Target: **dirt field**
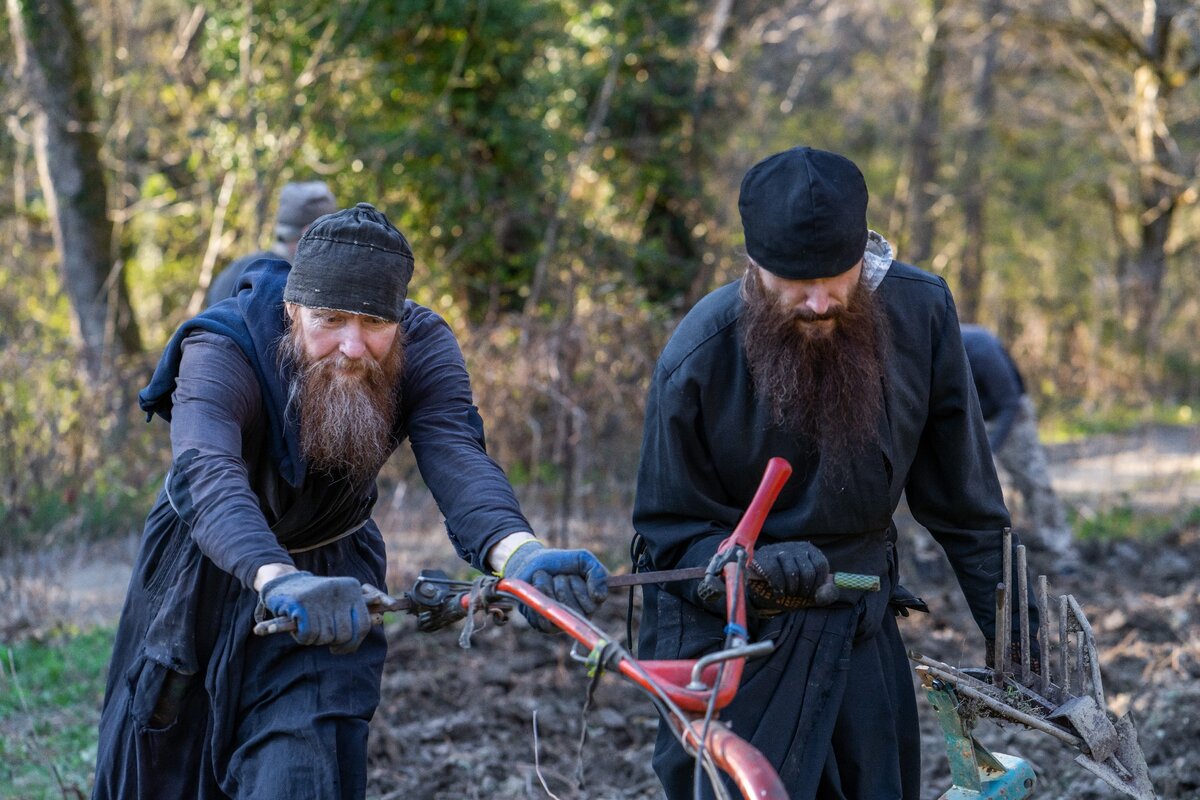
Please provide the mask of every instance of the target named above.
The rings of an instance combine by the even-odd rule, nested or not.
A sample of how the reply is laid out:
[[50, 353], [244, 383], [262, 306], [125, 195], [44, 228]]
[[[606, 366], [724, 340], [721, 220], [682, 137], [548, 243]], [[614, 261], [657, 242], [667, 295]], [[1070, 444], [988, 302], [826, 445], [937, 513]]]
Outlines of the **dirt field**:
[[[536, 749], [542, 778], [556, 797], [565, 798], [661, 798], [649, 764], [656, 721], [649, 702], [617, 677], [604, 677], [587, 718], [588, 738], [580, 761], [578, 750], [588, 678], [582, 665], [571, 661], [567, 644], [533, 633], [520, 621], [479, 632], [470, 651], [459, 649], [456, 629], [432, 635], [415, 634], [410, 620], [394, 625], [384, 690], [386, 699], [373, 728], [371, 776], [373, 790], [385, 798], [547, 798], [534, 767]], [[1192, 529], [1151, 545], [1127, 544], [1087, 548], [1086, 557], [1094, 572], [1085, 578], [1053, 580], [1052, 591], [1073, 594], [1083, 605], [1096, 632], [1110, 707], [1117, 712], [1133, 711], [1155, 787], [1163, 798], [1200, 798], [1200, 647], [1197, 599], [1200, 585], [1194, 566], [1200, 562], [1200, 530]], [[943, 661], [963, 666], [980, 664], [982, 643], [948, 574], [925, 564], [926, 579], [917, 585], [936, 613], [901, 621], [908, 646]], [[1037, 797], [1083, 799], [1118, 796], [1072, 760], [1075, 752], [1044, 735], [985, 722], [979, 727], [980, 739], [995, 751], [1022, 756], [1034, 764], [1040, 785]], [[950, 784], [942, 737], [926, 699], [918, 694], [922, 717], [925, 797], [937, 798]], [[604, 610], [603, 625], [613, 633], [623, 632], [625, 598], [617, 595]]]
[[[388, 625], [391, 644], [382, 703], [371, 733], [370, 798], [660, 798], [649, 762], [657, 722], [648, 699], [611, 674], [600, 681], [587, 719], [587, 739], [580, 751], [583, 707], [589, 680], [564, 640], [533, 633], [522, 620], [478, 631], [469, 650], [459, 648], [457, 628], [430, 635], [416, 633], [414, 621], [406, 617]], [[1086, 610], [1099, 644], [1106, 692], [1112, 711], [1133, 711], [1156, 790], [1162, 798], [1200, 798], [1200, 627], [1200, 525], [1193, 519], [1150, 542], [1132, 540], [1084, 546], [1086, 569], [1081, 575], [1051, 579], [1052, 594], [1071, 593]], [[1183, 515], [1200, 506], [1200, 429], [1153, 429], [1129, 436], [1098, 438], [1050, 449], [1055, 481], [1062, 495], [1086, 518], [1124, 507]], [[61, 616], [80, 621], [111, 621], [118, 609], [134, 544], [127, 542], [77, 556], [38, 556], [4, 569], [46, 578], [36, 585], [27, 579], [6, 624], [20, 626], [11, 615]], [[901, 620], [908, 646], [939, 660], [962, 666], [979, 664], [983, 645], [943, 558], [912, 540], [902, 566], [904, 584], [927, 600], [935, 613]], [[983, 722], [978, 734], [991, 749], [1028, 758], [1038, 773], [1038, 797], [1080, 800], [1118, 795], [1072, 761], [1074, 752], [1044, 735]], [[420, 566], [454, 566], [434, 512], [427, 508], [416, 517], [403, 512], [415, 499], [400, 497], [388, 526], [425, 532], [396, 535], [391, 543], [393, 587], [402, 589]], [[936, 798], [950, 783], [942, 738], [927, 700], [919, 694], [924, 742], [925, 797]], [[623, 542], [626, 520], [624, 513], [583, 525], [599, 542]], [[627, 593], [619, 592], [602, 609], [601, 624], [615, 634], [624, 631]], [[1033, 572], [1047, 570], [1036, 551], [1030, 558]], [[902, 536], [929, 538], [905, 522]]]

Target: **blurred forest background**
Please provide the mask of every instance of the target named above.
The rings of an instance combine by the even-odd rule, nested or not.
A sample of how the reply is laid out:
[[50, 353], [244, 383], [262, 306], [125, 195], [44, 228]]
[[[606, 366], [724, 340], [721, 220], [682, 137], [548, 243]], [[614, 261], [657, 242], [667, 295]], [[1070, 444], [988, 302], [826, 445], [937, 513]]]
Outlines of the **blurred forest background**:
[[[343, 205], [371, 201], [408, 234], [418, 259], [411, 296], [448, 318], [464, 346], [493, 453], [555, 531], [589, 515], [627, 515], [647, 380], [672, 326], [704, 292], [741, 273], [736, 195], [741, 175], [759, 158], [800, 143], [843, 152], [861, 165], [871, 189], [870, 223], [894, 244], [898, 257], [944, 276], [956, 294], [961, 317], [994, 327], [1011, 347], [1045, 416], [1076, 422], [1156, 416], [1187, 423], [1200, 392], [1200, 10], [1192, 0], [631, 0], [398, 0], [191, 2], [180, 0], [7, 0], [0, 37], [0, 426], [0, 549], [137, 531], [167, 464], [166, 425], [145, 425], [134, 401], [170, 332], [199, 309], [206, 286], [226, 263], [269, 243], [278, 191], [287, 180], [326, 180]], [[384, 476], [401, 499], [414, 468], [399, 458]]]

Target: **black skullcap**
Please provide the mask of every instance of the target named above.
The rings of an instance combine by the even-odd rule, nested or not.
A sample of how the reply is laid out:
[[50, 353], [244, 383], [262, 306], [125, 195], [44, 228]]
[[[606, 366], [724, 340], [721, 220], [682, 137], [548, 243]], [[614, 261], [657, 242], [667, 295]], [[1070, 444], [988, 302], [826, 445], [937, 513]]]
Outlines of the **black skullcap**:
[[796, 147], [769, 157], [752, 167], [741, 181], [739, 205], [747, 252], [754, 262], [778, 276], [789, 279], [810, 279], [832, 277], [852, 268], [864, 255], [867, 239], [866, 213], [868, 194], [864, 178], [855, 164], [841, 155], [807, 147]]
[[374, 316], [394, 322], [401, 320], [408, 284], [414, 271], [414, 258], [408, 242], [383, 214], [367, 203], [360, 203], [353, 207], [319, 217], [300, 238], [284, 292], [284, 300], [311, 308], [325, 308]]

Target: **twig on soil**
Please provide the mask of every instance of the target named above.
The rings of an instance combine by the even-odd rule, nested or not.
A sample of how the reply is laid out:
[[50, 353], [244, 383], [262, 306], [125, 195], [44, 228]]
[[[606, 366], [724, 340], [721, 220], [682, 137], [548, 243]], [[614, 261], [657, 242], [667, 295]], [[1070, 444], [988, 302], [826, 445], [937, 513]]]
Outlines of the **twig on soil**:
[[537, 722], [537, 711], [535, 708], [532, 715], [533, 733], [534, 768], [543, 789], [552, 800], [561, 800], [549, 788], [541, 771], [539, 752], [539, 742]]

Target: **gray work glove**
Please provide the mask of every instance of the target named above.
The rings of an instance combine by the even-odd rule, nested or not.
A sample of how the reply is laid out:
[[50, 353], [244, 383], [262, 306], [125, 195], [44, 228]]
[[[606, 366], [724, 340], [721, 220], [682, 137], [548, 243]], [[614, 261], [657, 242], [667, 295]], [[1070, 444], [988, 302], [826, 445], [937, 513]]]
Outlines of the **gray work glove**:
[[[536, 541], [528, 541], [514, 551], [503, 566], [502, 577], [520, 580], [529, 584], [547, 596], [573, 608], [590, 617], [607, 597], [607, 569], [587, 550], [567, 550], [548, 548]], [[559, 631], [555, 625], [522, 604], [520, 610], [532, 627], [544, 633], [553, 633]]]
[[372, 623], [364, 598], [363, 585], [352, 577], [320, 577], [306, 571], [298, 571], [277, 577], [264, 585], [260, 593], [260, 605], [272, 616], [288, 617], [296, 623], [296, 629], [292, 634], [296, 641], [305, 645], [330, 645], [331, 652], [339, 654], [351, 653], [357, 650], [369, 632]]
[[821, 550], [807, 541], [786, 541], [758, 547], [748, 567], [750, 574], [746, 584], [751, 604], [760, 611], [776, 612], [812, 606], [826, 606], [838, 599], [838, 591], [831, 581], [829, 565]]

